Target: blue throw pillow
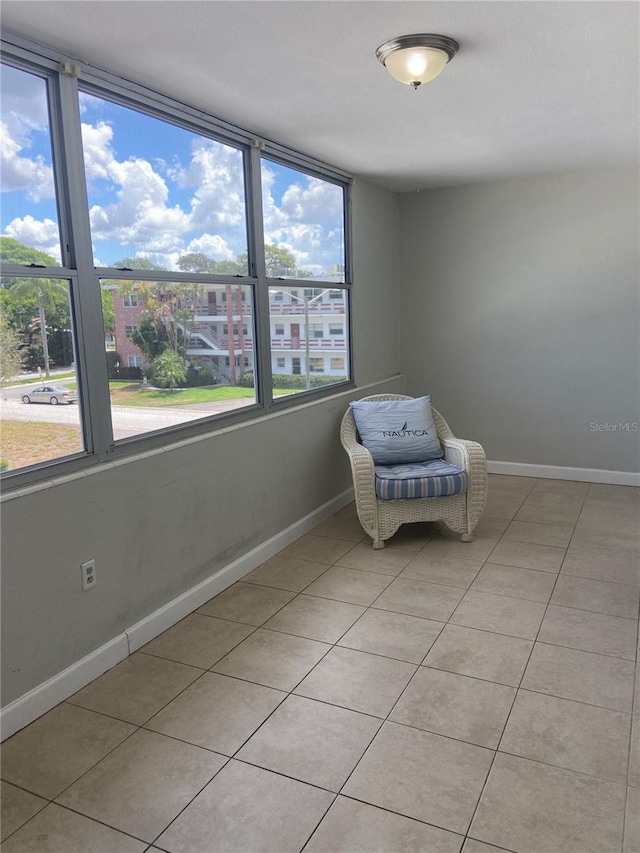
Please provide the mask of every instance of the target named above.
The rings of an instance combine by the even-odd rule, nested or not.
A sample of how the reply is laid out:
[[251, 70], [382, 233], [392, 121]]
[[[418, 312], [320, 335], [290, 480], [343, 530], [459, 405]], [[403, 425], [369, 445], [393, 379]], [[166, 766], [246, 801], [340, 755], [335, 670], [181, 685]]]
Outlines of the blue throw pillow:
[[350, 403], [362, 444], [369, 450], [376, 464], [398, 464], [424, 461], [442, 457], [443, 453], [433, 419], [430, 396], [404, 400], [372, 401], [355, 401]]

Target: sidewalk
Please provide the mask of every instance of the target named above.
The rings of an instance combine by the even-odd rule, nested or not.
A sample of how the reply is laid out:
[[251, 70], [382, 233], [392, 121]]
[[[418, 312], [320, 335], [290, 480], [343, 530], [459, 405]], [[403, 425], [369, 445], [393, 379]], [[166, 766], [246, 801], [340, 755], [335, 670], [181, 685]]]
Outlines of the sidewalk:
[[[37, 370], [33, 372], [23, 372], [11, 378], [18, 384], [23, 380], [42, 378], [44, 382], [47, 377], [42, 369], [41, 375]], [[49, 378], [52, 379], [57, 375], [64, 374], [75, 371], [75, 368], [68, 366], [66, 367], [51, 369]]]

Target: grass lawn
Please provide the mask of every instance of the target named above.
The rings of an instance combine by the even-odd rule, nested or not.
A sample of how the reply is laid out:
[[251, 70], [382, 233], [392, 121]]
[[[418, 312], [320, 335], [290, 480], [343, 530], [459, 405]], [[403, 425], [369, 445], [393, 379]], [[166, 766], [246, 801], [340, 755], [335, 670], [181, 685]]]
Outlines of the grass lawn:
[[180, 406], [224, 400], [254, 397], [254, 389], [225, 386], [219, 387], [205, 387], [178, 389], [173, 391], [162, 389], [143, 389], [139, 382], [110, 381], [111, 405], [123, 406], [146, 407]]
[[[194, 388], [177, 389], [173, 391], [161, 389], [143, 389], [139, 382], [110, 381], [111, 405], [122, 406], [145, 407], [184, 406], [186, 405], [248, 398], [253, 399], [255, 395], [254, 389], [234, 386], [209, 386]], [[274, 389], [274, 395], [293, 393], [287, 389]]]
[[3, 421], [0, 432], [0, 456], [8, 462], [8, 471], [29, 465], [48, 461], [83, 450], [83, 442], [79, 426], [17, 421]]
[[67, 379], [71, 378], [75, 380], [75, 371], [70, 371], [64, 373], [56, 374], [47, 379], [44, 375], [40, 378], [22, 378], [18, 376], [0, 383], [0, 388], [11, 387], [18, 385], [26, 385], [34, 384], [38, 385], [47, 384], [64, 384], [69, 386]]

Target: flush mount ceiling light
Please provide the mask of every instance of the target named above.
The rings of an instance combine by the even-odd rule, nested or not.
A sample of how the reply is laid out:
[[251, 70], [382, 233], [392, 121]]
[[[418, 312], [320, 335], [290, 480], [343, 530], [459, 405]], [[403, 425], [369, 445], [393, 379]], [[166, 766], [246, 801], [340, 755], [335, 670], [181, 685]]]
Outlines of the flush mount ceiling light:
[[459, 49], [459, 44], [450, 37], [433, 34], [416, 34], [397, 37], [377, 47], [376, 56], [395, 79], [416, 89], [422, 84], [430, 81], [437, 77]]

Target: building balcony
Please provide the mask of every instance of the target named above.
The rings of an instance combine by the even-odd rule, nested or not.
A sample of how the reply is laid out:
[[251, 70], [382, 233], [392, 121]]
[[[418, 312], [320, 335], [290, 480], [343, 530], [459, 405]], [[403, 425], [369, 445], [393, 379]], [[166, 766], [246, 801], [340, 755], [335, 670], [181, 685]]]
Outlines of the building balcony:
[[[346, 350], [346, 339], [342, 337], [334, 338], [311, 338], [309, 341], [309, 352], [329, 350]], [[296, 350], [294, 351], [306, 350], [306, 339], [299, 337], [289, 337], [279, 336], [271, 338], [271, 346], [272, 350]]]
[[[190, 344], [186, 351], [186, 356], [228, 356], [230, 352], [230, 340], [228, 336], [218, 338], [218, 342], [200, 340], [199, 344]], [[333, 352], [339, 351], [346, 352], [347, 345], [345, 337], [309, 339], [309, 350], [310, 354], [316, 355], [326, 351]], [[279, 337], [271, 337], [271, 350], [279, 352], [306, 352], [306, 339], [299, 337]], [[249, 336], [244, 336], [242, 349], [240, 347], [238, 337], [234, 338], [233, 354], [253, 353], [254, 339]]]
[[[201, 322], [205, 322], [209, 321], [213, 318], [222, 317], [227, 317], [228, 313], [226, 304], [214, 305], [202, 306], [197, 309], [196, 321]], [[252, 315], [252, 307], [251, 303], [242, 303], [241, 308], [242, 316], [244, 317]], [[231, 312], [234, 317], [239, 316], [237, 312], [237, 306], [234, 302], [232, 306]]]
[[[308, 310], [309, 315], [317, 316], [325, 314], [332, 316], [340, 314], [345, 315], [345, 305], [343, 300], [326, 300], [328, 301], [317, 303], [309, 303]], [[298, 316], [303, 317], [305, 314], [304, 306], [300, 303], [294, 304], [270, 301], [270, 314], [273, 316]]]

